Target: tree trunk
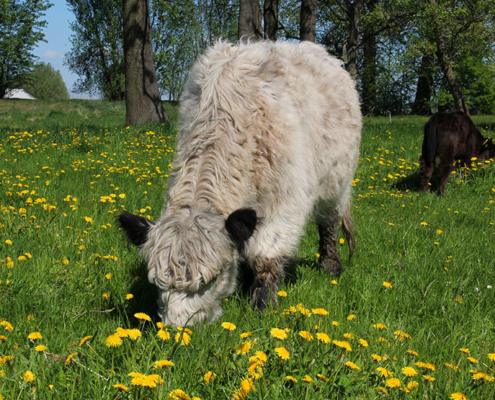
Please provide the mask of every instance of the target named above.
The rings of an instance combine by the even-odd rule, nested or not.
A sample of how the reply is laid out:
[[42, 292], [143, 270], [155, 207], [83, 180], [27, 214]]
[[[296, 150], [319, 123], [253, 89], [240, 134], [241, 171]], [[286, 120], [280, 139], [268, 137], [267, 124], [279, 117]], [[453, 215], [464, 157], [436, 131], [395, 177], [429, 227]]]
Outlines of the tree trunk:
[[264, 38], [268, 40], [277, 40], [278, 20], [279, 0], [265, 0], [264, 5]]
[[152, 122], [167, 121], [168, 119], [162, 104], [157, 82], [152, 47], [148, 0], [123, 0], [124, 31], [124, 51], [126, 94], [126, 125], [134, 125]]
[[347, 12], [349, 24], [349, 34], [345, 51], [345, 66], [354, 81], [357, 77], [357, 50], [359, 43], [359, 30], [360, 16], [363, 9], [364, 0], [360, 0], [352, 2], [347, 1]]
[[[465, 112], [468, 115], [470, 115], [468, 107], [463, 94], [462, 89], [458, 81], [454, 70], [453, 69], [444, 38], [441, 31], [440, 22], [436, 13], [433, 13], [433, 21], [437, 47], [437, 57], [443, 73], [447, 80], [454, 99], [456, 110]], [[437, 4], [436, 0], [428, 0], [430, 4], [436, 8]]]
[[300, 41], [310, 41], [315, 42], [316, 38], [316, 20], [317, 4], [317, 0], [301, 0], [300, 33]]
[[416, 94], [414, 103], [412, 107], [412, 114], [419, 115], [431, 115], [431, 110], [430, 103], [432, 87], [433, 83], [432, 70], [433, 57], [429, 55], [423, 55], [422, 57], [417, 86]]
[[239, 42], [246, 42], [249, 40], [253, 41], [262, 40], [261, 15], [259, 0], [240, 0], [238, 31], [238, 38]]
[[[362, 89], [362, 111], [363, 115], [373, 115], [376, 110], [376, 91], [377, 69], [377, 35], [369, 25], [364, 30], [362, 42], [363, 44], [363, 67], [361, 79]], [[367, 3], [367, 11], [371, 13], [376, 9], [377, 0], [369, 0]]]

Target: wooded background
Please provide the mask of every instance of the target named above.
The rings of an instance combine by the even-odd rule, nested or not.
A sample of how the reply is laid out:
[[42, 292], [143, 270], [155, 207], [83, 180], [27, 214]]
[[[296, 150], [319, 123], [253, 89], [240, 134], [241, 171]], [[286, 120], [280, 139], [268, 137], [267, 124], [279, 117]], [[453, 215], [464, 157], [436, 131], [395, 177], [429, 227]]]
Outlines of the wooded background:
[[[426, 115], [437, 110], [459, 109], [472, 114], [489, 114], [495, 112], [495, 25], [494, 20], [495, 0], [473, 0], [467, 1], [445, 0], [264, 0], [149, 0], [140, 0], [135, 3], [148, 3], [156, 76], [160, 93], [166, 100], [180, 100], [188, 72], [194, 60], [203, 50], [220, 38], [234, 43], [241, 39], [311, 40], [324, 45], [330, 53], [342, 59], [343, 65], [356, 81], [361, 96], [363, 115], [374, 115], [411, 113]], [[66, 64], [80, 77], [72, 90], [110, 100], [121, 100], [126, 97], [124, 57], [123, 0], [66, 0], [75, 17], [72, 24], [71, 49], [66, 55]], [[36, 0], [12, 1], [6, 3], [36, 3]]]

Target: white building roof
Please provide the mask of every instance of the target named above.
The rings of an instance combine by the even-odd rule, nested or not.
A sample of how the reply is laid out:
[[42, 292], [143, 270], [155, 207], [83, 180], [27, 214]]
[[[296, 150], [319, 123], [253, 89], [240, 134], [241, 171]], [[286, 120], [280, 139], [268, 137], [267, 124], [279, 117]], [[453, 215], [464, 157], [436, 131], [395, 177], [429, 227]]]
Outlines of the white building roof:
[[4, 98], [17, 99], [36, 99], [36, 98], [23, 89], [7, 89], [7, 91], [4, 97]]

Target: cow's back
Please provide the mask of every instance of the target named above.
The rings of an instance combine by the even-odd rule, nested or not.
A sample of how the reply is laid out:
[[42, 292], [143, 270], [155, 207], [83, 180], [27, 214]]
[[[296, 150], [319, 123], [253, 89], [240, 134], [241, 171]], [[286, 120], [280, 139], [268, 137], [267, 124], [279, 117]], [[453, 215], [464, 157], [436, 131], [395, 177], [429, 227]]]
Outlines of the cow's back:
[[[231, 154], [228, 162], [216, 166], [218, 174], [228, 177], [234, 176], [235, 187], [226, 183], [219, 198], [230, 198], [217, 208], [224, 209], [226, 213], [253, 201], [268, 207], [278, 204], [282, 195], [286, 199], [292, 197], [310, 207], [317, 198], [337, 198], [349, 190], [357, 162], [360, 138], [361, 118], [358, 96], [352, 80], [339, 61], [328, 55], [323, 48], [312, 43], [260, 42], [254, 44], [235, 46], [219, 42], [196, 62], [187, 85], [181, 110], [180, 135], [177, 158], [186, 162], [192, 149], [203, 152], [214, 151], [224, 156]], [[221, 168], [230, 170], [221, 172]]]

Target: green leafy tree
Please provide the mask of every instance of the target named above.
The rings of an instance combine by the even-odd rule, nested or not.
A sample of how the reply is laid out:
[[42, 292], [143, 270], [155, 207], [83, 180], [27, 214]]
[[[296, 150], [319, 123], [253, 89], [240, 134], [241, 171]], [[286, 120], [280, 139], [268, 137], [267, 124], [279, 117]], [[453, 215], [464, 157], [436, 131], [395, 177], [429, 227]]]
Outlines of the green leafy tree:
[[98, 94], [108, 100], [120, 100], [125, 98], [125, 80], [124, 65], [122, 0], [67, 0], [68, 7], [74, 14], [75, 20], [70, 26], [74, 33], [70, 39], [72, 48], [66, 55], [65, 63], [71, 71], [79, 76], [73, 90], [79, 93]]
[[45, 11], [52, 6], [47, 0], [0, 0], [0, 98], [4, 97], [7, 89], [14, 88], [19, 85], [30, 71], [36, 59], [32, 52], [38, 42], [44, 40], [44, 34], [42, 30], [46, 25], [46, 21], [42, 19], [45, 15]]
[[166, 2], [154, 0], [152, 4], [152, 15], [153, 43], [158, 82], [163, 95], [167, 96], [169, 100], [179, 100], [182, 93], [188, 72], [197, 56], [206, 48], [219, 39], [227, 40], [233, 42], [237, 41], [239, 4], [238, 0], [171, 0]]
[[49, 64], [41, 63], [34, 66], [33, 71], [26, 77], [26, 82], [23, 86], [23, 88], [35, 97], [39, 99], [69, 99], [69, 94], [67, 88], [59, 71], [57, 71]]

